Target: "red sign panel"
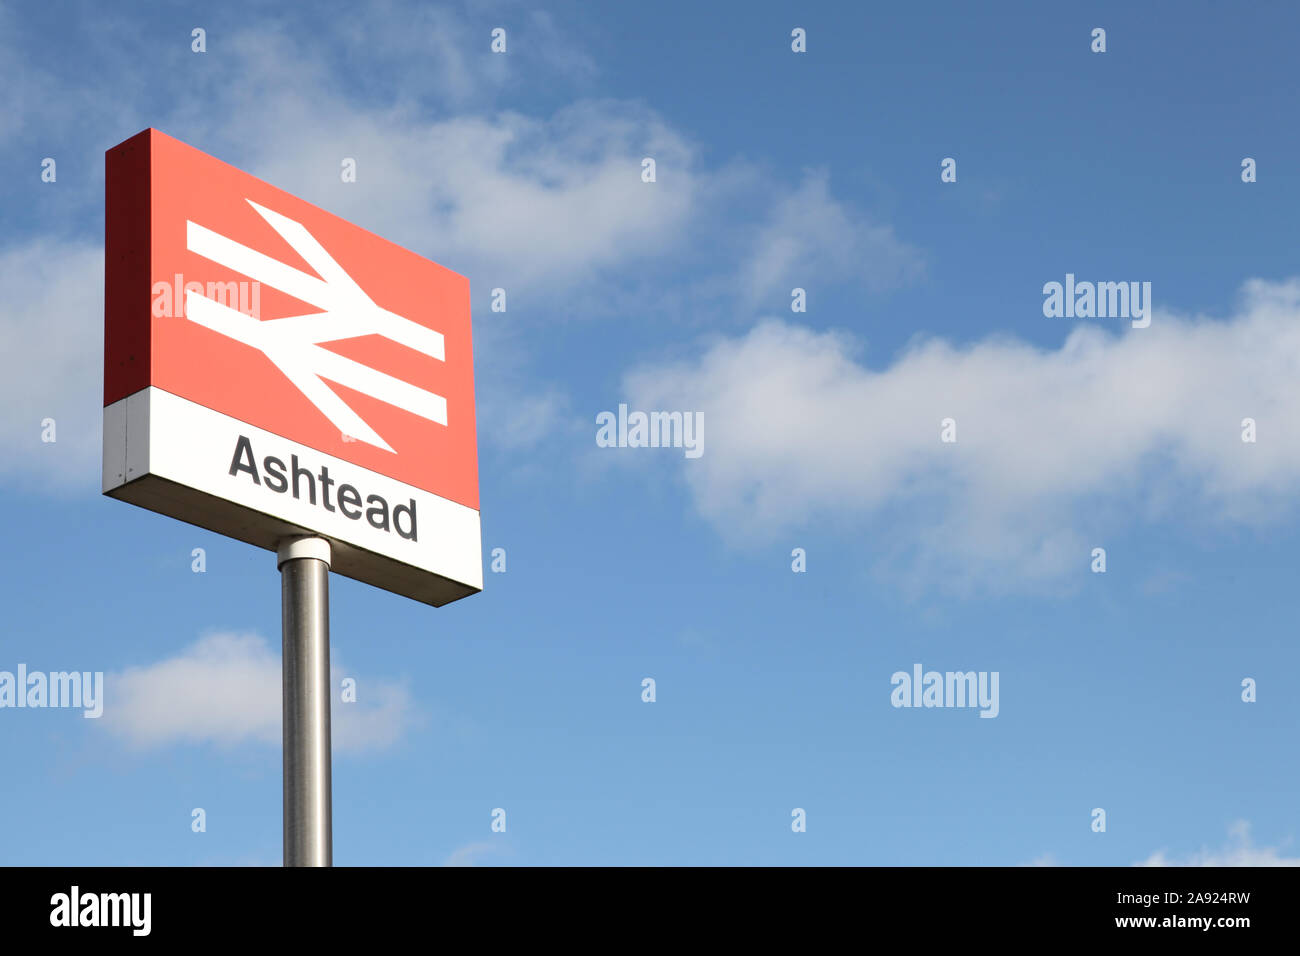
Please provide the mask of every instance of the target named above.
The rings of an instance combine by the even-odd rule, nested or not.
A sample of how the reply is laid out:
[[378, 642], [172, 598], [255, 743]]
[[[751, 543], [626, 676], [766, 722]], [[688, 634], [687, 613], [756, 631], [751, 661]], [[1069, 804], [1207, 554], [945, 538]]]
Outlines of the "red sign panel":
[[105, 406], [152, 387], [477, 511], [479, 507], [469, 291], [468, 279], [151, 128], [113, 148], [107, 153]]

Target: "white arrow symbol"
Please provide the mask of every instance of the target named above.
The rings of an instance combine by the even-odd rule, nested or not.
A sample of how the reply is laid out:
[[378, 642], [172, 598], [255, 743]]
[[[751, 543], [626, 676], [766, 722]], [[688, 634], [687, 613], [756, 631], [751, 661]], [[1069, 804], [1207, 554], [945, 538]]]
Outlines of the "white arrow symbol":
[[445, 426], [448, 420], [446, 399], [320, 347], [319, 343], [374, 333], [444, 362], [444, 337], [432, 329], [377, 306], [303, 225], [256, 203], [246, 200], [321, 277], [309, 275], [187, 219], [187, 249], [325, 311], [263, 321], [192, 291], [186, 291], [186, 314], [190, 320], [261, 351], [344, 434], [391, 452], [392, 448], [321, 379], [325, 378]]

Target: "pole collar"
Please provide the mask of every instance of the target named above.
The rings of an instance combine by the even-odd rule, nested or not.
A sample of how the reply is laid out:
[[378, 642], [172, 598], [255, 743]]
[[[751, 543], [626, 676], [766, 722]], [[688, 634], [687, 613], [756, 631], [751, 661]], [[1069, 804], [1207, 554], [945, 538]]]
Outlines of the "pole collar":
[[286, 538], [279, 542], [277, 552], [277, 569], [282, 568], [285, 563], [292, 560], [305, 559], [313, 559], [323, 561], [328, 568], [331, 563], [331, 546], [328, 540], [313, 536]]

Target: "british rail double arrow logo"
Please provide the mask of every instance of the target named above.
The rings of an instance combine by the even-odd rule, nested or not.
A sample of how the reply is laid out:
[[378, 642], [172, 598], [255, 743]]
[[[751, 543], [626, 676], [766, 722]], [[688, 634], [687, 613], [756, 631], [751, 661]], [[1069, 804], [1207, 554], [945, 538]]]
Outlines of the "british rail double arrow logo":
[[443, 334], [378, 306], [302, 224], [250, 200], [245, 200], [318, 274], [312, 276], [187, 219], [187, 247], [191, 251], [324, 311], [263, 321], [191, 290], [186, 292], [185, 314], [191, 321], [262, 352], [319, 411], [347, 436], [393, 453], [394, 449], [326, 383], [327, 379], [446, 427], [447, 399], [321, 347], [319, 343], [376, 334], [438, 360], [445, 361]]

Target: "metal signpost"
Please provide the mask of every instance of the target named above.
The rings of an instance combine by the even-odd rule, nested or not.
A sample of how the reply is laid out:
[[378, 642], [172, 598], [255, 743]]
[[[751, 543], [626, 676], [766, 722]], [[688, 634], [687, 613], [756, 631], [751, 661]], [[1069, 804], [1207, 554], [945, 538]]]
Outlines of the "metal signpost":
[[104, 494], [276, 552], [282, 581], [284, 861], [287, 866], [332, 864], [328, 574], [333, 571], [437, 607], [478, 592], [483, 586], [468, 279], [151, 128], [106, 153]]
[[330, 556], [329, 542], [319, 537], [288, 538], [278, 547], [277, 559], [282, 577], [283, 839], [285, 866], [332, 866], [331, 764], [328, 577]]

